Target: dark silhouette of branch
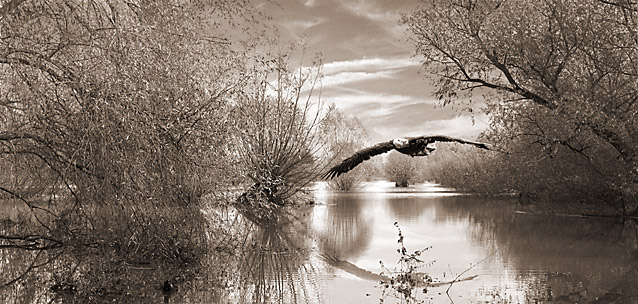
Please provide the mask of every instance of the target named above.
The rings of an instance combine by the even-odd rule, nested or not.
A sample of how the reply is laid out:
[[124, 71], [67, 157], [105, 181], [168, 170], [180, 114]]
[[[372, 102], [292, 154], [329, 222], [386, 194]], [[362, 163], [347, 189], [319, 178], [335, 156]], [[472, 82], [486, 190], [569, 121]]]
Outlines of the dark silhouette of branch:
[[460, 279], [462, 275], [478, 265], [486, 260], [496, 253], [496, 251], [494, 251], [491, 253], [486, 257], [480, 261], [474, 264], [460, 273], [450, 282], [448, 287], [446, 290], [446, 294], [450, 295], [448, 293], [453, 284], [462, 280]]

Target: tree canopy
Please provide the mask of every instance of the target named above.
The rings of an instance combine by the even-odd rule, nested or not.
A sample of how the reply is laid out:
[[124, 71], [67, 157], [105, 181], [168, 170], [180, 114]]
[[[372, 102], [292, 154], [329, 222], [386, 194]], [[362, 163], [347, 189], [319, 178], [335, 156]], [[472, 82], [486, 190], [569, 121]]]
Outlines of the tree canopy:
[[241, 42], [227, 38], [236, 23], [251, 16], [247, 1], [137, 1], [67, 0], [19, 1], [1, 1], [0, 20], [0, 169], [8, 173], [0, 176], [0, 196], [23, 207], [42, 225], [20, 225], [17, 234], [43, 235], [60, 243], [78, 239], [116, 245], [118, 254], [182, 260], [190, 256], [183, 247], [195, 248], [202, 243], [185, 228], [187, 216], [193, 231], [202, 227], [203, 219], [199, 210], [200, 198], [225, 182], [227, 155], [223, 147], [230, 128], [227, 124], [231, 91], [243, 81], [237, 54]]
[[[132, 196], [154, 199], [173, 197], [175, 201], [190, 200], [203, 192], [200, 188], [203, 167], [215, 167], [207, 162], [217, 159], [218, 149], [214, 148], [223, 137], [225, 97], [237, 78], [232, 76], [235, 66], [229, 40], [219, 35], [230, 21], [230, 14], [242, 9], [244, 2], [202, 1], [174, 4], [169, 1], [137, 2], [119, 1], [11, 1], [3, 6], [0, 35], [0, 114], [0, 141], [4, 160], [18, 157], [44, 163], [68, 185], [82, 186], [81, 193], [106, 198], [122, 190]], [[163, 193], [157, 182], [175, 186]]]
[[[445, 1], [425, 1], [423, 9], [403, 18], [411, 33], [418, 52], [424, 56], [427, 69], [435, 76], [437, 87], [436, 95], [447, 103], [481, 94], [486, 101], [488, 114], [491, 118], [491, 129], [486, 135], [495, 143], [508, 150], [515, 145], [531, 153], [547, 153], [550, 157], [559, 150], [564, 149], [573, 154], [572, 158], [582, 158], [608, 179], [613, 179], [613, 187], [635, 200], [638, 177], [638, 105], [638, 34], [638, 4], [625, 0], [605, 1], [594, 0], [582, 1], [560, 0], [530, 1], [525, 0], [509, 1], [495, 0], [475, 1], [449, 0]], [[615, 172], [613, 178], [609, 171], [610, 166]]]

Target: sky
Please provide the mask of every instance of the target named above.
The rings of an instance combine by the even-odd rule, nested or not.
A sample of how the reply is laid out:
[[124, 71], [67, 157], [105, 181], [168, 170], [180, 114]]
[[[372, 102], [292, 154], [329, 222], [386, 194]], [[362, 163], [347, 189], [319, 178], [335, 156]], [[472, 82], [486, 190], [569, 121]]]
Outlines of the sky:
[[280, 42], [284, 44], [304, 40], [307, 51], [320, 53], [324, 63], [321, 97], [324, 102], [333, 104], [347, 116], [358, 118], [370, 136], [369, 144], [404, 136], [430, 135], [438, 134], [476, 139], [479, 133], [486, 128], [487, 118], [479, 113], [474, 116], [458, 107], [444, 106], [432, 96], [433, 89], [429, 74], [421, 66], [422, 57], [415, 55], [415, 47], [409, 40], [409, 35], [400, 23], [401, 14], [416, 11], [420, 0], [270, 0], [256, 6], [272, 18], [271, 22], [278, 28]]

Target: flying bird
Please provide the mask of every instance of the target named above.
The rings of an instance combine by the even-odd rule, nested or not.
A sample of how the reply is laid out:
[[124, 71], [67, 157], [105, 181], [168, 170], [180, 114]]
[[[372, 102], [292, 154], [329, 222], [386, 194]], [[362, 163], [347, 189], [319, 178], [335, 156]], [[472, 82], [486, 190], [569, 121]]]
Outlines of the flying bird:
[[456, 142], [464, 144], [470, 144], [483, 149], [489, 150], [488, 146], [484, 143], [471, 141], [463, 139], [440, 135], [434, 136], [425, 136], [398, 138], [388, 141], [379, 143], [375, 145], [358, 151], [353, 155], [344, 160], [326, 172], [322, 177], [325, 179], [331, 179], [351, 170], [364, 161], [369, 159], [374, 156], [385, 153], [394, 149], [401, 153], [412, 156], [426, 156], [436, 151], [435, 142]]

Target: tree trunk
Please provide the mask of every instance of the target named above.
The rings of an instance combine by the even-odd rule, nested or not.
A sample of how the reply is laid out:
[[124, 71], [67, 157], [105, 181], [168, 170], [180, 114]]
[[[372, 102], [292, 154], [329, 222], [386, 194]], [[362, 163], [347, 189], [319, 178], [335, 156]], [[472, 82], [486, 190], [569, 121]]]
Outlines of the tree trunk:
[[629, 139], [625, 139], [614, 130], [607, 128], [601, 127], [595, 124], [588, 124], [594, 134], [607, 142], [618, 152], [620, 156], [626, 164], [628, 164], [630, 171], [633, 175], [638, 175], [638, 155], [636, 152], [636, 146], [629, 142]]

